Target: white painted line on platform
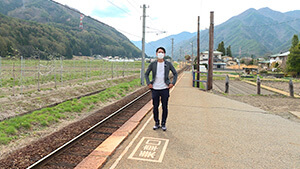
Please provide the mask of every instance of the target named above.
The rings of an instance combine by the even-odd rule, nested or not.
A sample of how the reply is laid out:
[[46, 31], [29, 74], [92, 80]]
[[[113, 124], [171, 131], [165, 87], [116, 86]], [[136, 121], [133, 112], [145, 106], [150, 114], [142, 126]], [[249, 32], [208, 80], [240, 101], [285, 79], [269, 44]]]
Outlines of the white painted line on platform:
[[[117, 165], [118, 165], [120, 161], [123, 157], [128, 151], [131, 146], [132, 146], [135, 141], [146, 127], [150, 121], [151, 120], [153, 119], [153, 113], [143, 126], [138, 132], [128, 145], [116, 160], [110, 168], [111, 169], [115, 169]], [[171, 90], [170, 93], [173, 91], [176, 86], [183, 76], [183, 74], [178, 80], [178, 81], [175, 85]], [[161, 103], [160, 106], [158, 107], [161, 107]]]
[[128, 158], [129, 159], [144, 161], [155, 162], [157, 162], [161, 163], [162, 161], [168, 145], [169, 141], [168, 139], [157, 138], [149, 137], [143, 137], [137, 145], [133, 151]]
[[134, 142], [139, 136], [148, 124], [150, 121], [151, 120], [153, 119], [153, 115], [150, 116], [150, 117], [143, 126], [138, 132], [137, 134], [128, 145], [121, 154], [118, 158], [110, 168], [111, 169], [115, 169], [118, 164], [123, 157], [127, 152], [129, 148], [133, 145]]

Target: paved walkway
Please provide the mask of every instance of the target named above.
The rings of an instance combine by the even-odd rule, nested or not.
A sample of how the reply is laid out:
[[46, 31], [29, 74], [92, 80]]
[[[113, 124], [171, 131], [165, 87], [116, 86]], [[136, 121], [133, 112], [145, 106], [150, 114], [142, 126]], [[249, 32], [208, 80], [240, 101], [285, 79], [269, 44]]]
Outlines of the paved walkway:
[[167, 122], [167, 131], [158, 130], [152, 131], [153, 121], [151, 112], [142, 120], [140, 124], [117, 149], [102, 168], [116, 168], [121, 169], [128, 168], [132, 169], [137, 168], [151, 168], [155, 169], [166, 168], [196, 168], [268, 168], [272, 169], [277, 168], [300, 168], [300, 124], [287, 120], [275, 115], [265, 114], [263, 110], [254, 107], [249, 105], [205, 92], [199, 90], [191, 87], [191, 76], [190, 72], [185, 72], [183, 76], [178, 82], [171, 94], [169, 105], [169, 116]]

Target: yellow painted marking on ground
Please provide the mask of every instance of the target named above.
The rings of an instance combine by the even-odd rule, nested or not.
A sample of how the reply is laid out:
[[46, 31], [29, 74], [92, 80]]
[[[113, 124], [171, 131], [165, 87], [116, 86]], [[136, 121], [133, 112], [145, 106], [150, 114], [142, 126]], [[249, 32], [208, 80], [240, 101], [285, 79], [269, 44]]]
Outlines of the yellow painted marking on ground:
[[228, 74], [229, 78], [230, 77], [238, 78], [239, 76], [240, 75], [236, 75]]
[[292, 111], [290, 111], [290, 113], [298, 117], [299, 119], [300, 117], [300, 112]]
[[[263, 88], [274, 92], [288, 96], [289, 96], [291, 95], [287, 92], [273, 88], [268, 86], [262, 85], [260, 86]], [[245, 82], [256, 86], [257, 84], [254, 82], [249, 81], [245, 80], [242, 80]], [[294, 95], [295, 98], [300, 98], [300, 96], [295, 94]]]

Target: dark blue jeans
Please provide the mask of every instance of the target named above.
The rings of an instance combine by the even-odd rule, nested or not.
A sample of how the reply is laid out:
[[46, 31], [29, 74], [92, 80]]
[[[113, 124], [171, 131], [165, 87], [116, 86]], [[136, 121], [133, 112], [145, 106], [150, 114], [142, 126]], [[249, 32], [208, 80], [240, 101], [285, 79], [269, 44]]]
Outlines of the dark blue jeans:
[[168, 114], [168, 105], [169, 93], [169, 89], [165, 89], [159, 90], [152, 89], [152, 94], [153, 108], [154, 122], [155, 120], [156, 124], [159, 124], [159, 108], [158, 110], [160, 99], [161, 99], [163, 113], [162, 111], [162, 123], [160, 124], [164, 125], [166, 122], [166, 121]]

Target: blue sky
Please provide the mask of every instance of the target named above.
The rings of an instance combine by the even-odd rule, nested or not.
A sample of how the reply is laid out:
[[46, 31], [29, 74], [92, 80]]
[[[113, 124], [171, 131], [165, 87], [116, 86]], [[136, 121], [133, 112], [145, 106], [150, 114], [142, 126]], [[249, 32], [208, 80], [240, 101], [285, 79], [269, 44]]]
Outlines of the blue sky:
[[[285, 12], [300, 9], [300, 0], [225, 0], [186, 0], [182, 1], [168, 0], [54, 0], [77, 9], [87, 15], [91, 16], [100, 21], [112, 26], [129, 38], [131, 40], [141, 40], [142, 32], [142, 22], [141, 18], [142, 14], [142, 10], [141, 6], [145, 4], [147, 5], [146, 14], [147, 15], [146, 22], [146, 41], [148, 42], [160, 39], [173, 34], [177, 34], [184, 31], [193, 32], [197, 32], [197, 17], [200, 16], [200, 28], [203, 29], [208, 28], [210, 23], [209, 19], [210, 15], [210, 11], [214, 11], [214, 15], [215, 25], [220, 24], [250, 8], [260, 9], [261, 8], [268, 7], [276, 11]], [[166, 33], [159, 33], [162, 31], [166, 31]]]
[[[114, 6], [110, 6], [104, 9], [96, 9], [92, 10], [91, 15], [92, 16], [96, 16], [102, 18], [122, 18], [126, 17], [126, 13], [118, 8]], [[128, 9], [124, 9], [125, 11], [129, 11]]]

